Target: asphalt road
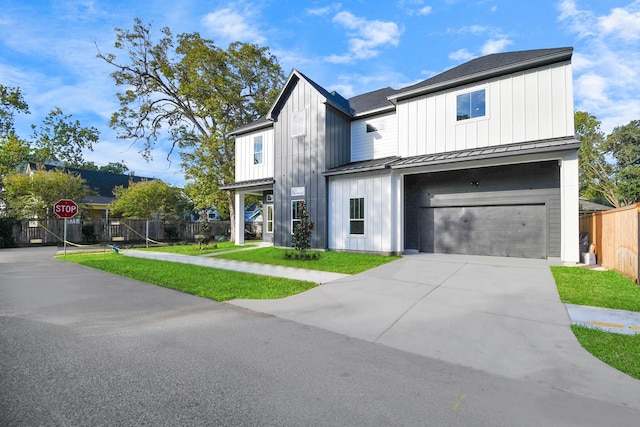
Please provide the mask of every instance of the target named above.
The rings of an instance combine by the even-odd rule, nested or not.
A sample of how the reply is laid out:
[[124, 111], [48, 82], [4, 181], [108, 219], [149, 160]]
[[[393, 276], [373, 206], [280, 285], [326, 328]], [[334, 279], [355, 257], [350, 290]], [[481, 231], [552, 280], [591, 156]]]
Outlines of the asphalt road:
[[98, 425], [209, 426], [536, 426], [637, 426], [640, 413], [636, 410], [568, 393], [526, 381], [511, 379], [419, 356], [244, 309], [113, 276], [51, 258], [54, 248], [0, 250], [0, 426], [94, 426]]

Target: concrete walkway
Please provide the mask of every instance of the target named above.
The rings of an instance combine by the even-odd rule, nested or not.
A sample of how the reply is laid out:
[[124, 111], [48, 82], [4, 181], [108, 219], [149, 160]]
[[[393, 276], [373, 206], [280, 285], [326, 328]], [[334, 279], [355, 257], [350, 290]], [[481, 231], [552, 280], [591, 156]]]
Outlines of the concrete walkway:
[[343, 274], [319, 271], [272, 265], [247, 262], [217, 258], [211, 254], [207, 256], [193, 256], [151, 251], [142, 251], [130, 249], [119, 252], [126, 256], [151, 259], [196, 265], [226, 270], [291, 279], [311, 282], [319, 284], [324, 284], [347, 277], [348, 275]]
[[572, 323], [603, 330], [607, 332], [626, 334], [640, 334], [640, 312], [636, 312], [595, 307], [566, 304], [568, 313], [571, 318]]

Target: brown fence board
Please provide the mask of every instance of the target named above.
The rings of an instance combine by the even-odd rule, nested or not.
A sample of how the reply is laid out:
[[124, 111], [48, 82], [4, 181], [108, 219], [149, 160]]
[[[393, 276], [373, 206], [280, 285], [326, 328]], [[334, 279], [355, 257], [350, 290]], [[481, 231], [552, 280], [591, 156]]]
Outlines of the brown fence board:
[[583, 215], [580, 219], [580, 232], [587, 232], [591, 243], [595, 243], [595, 251], [598, 263], [606, 268], [615, 270], [629, 277], [638, 284], [639, 272], [638, 258], [639, 248], [639, 220], [640, 204], [629, 206], [612, 210]]

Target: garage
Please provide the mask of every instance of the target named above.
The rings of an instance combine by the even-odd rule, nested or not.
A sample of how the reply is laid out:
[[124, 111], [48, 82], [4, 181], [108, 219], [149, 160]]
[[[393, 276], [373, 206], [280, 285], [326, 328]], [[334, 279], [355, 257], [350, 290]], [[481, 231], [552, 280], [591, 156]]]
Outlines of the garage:
[[404, 232], [405, 248], [423, 252], [533, 258], [559, 257], [561, 243], [559, 166], [557, 162], [546, 161], [489, 167], [406, 175], [404, 179], [405, 203], [405, 228]]
[[464, 206], [425, 208], [420, 209], [420, 251], [424, 252], [534, 258], [547, 258], [546, 241], [546, 208], [544, 204], [525, 204], [523, 205]]

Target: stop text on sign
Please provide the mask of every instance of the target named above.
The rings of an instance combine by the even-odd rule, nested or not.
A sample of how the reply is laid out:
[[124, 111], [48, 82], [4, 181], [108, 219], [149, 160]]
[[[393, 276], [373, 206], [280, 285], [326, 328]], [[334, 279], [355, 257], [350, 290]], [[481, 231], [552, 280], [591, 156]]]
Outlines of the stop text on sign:
[[66, 199], [62, 199], [55, 203], [54, 208], [54, 212], [58, 217], [65, 218], [70, 218], [75, 216], [78, 211], [78, 205], [74, 201]]

